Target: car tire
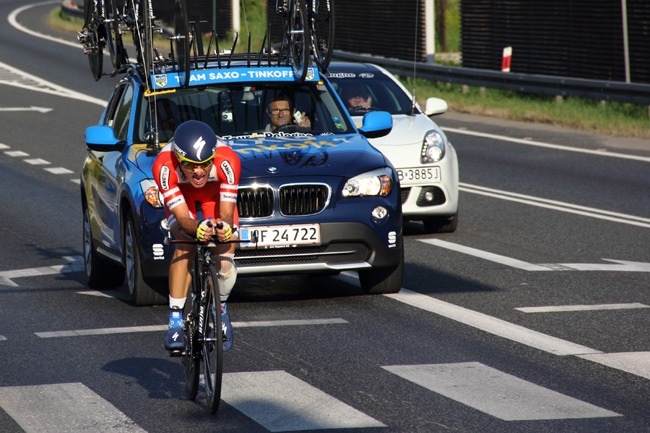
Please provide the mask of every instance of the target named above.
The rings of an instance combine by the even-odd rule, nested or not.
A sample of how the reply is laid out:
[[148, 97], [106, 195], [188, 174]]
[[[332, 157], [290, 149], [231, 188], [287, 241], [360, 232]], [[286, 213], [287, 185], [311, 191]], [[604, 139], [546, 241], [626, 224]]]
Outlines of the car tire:
[[83, 219], [83, 239], [84, 267], [88, 286], [92, 288], [107, 288], [120, 286], [124, 278], [124, 268], [121, 266], [98, 254], [94, 245], [91, 228], [89, 210], [85, 207]]
[[367, 294], [382, 294], [395, 293], [399, 292], [402, 287], [404, 271], [404, 259], [402, 254], [400, 262], [396, 267], [373, 268], [368, 270], [363, 270], [358, 272], [362, 290]]
[[163, 296], [155, 290], [153, 286], [148, 283], [143, 276], [142, 272], [140, 254], [140, 248], [132, 216], [129, 215], [126, 220], [123, 238], [124, 252], [124, 260], [126, 269], [125, 288], [133, 303], [139, 306], [161, 305], [167, 303], [167, 298]]
[[424, 230], [427, 234], [438, 233], [451, 233], [456, 231], [458, 222], [458, 213], [457, 213], [449, 217], [431, 217], [423, 220]]

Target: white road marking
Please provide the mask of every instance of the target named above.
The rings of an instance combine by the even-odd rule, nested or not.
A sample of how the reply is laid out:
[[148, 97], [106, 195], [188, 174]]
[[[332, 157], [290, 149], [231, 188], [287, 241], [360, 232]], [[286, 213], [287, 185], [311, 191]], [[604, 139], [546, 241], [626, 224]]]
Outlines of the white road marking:
[[40, 276], [83, 271], [84, 270], [83, 259], [81, 256], [65, 256], [62, 258], [69, 262], [68, 264], [34, 268], [30, 268], [18, 270], [0, 271], [0, 286], [18, 287], [18, 285], [11, 280], [18, 278]]
[[564, 312], [587, 311], [615, 310], [626, 309], [635, 309], [650, 308], [650, 306], [639, 303], [621, 303], [617, 304], [605, 304], [583, 305], [544, 306], [536, 307], [519, 307], [514, 309], [526, 313], [543, 313]]
[[574, 152], [600, 156], [634, 160], [645, 162], [650, 162], [650, 157], [646, 157], [628, 154], [614, 152], [586, 149], [536, 141], [532, 140], [520, 139], [498, 135], [464, 130], [462, 129], [448, 128], [444, 127], [443, 131], [461, 134], [493, 139], [501, 141], [505, 141], [532, 146], [548, 148], [558, 150]]
[[418, 293], [403, 288], [398, 294], [386, 294], [385, 296], [426, 311], [440, 315], [488, 333], [508, 339], [546, 352], [561, 356], [603, 353], [591, 348], [573, 343], [548, 335], [472, 310], [452, 304]]
[[73, 171], [66, 168], [60, 167], [54, 167], [52, 168], [45, 168], [45, 170], [53, 174], [69, 174], [74, 173]]
[[[107, 328], [76, 330], [68, 330], [44, 332], [38, 332], [34, 334], [41, 338], [51, 338], [72, 337], [98, 335], [106, 335], [130, 333], [153, 332], [166, 331], [169, 325], [165, 324], [163, 325], [155, 325]], [[324, 319], [281, 320], [273, 321], [232, 321], [233, 329], [253, 327], [299, 326], [326, 325], [346, 324], [350, 323], [341, 318], [328, 318]]]
[[261, 372], [228, 373], [223, 376], [222, 400], [229, 404], [271, 432], [297, 431], [327, 429], [347, 429], [381, 427], [387, 426], [301, 380], [283, 371], [265, 371]]
[[418, 239], [418, 241], [480, 258], [511, 267], [527, 271], [566, 271], [570, 270], [585, 271], [645, 272], [650, 272], [650, 263], [618, 260], [610, 259], [602, 259], [614, 263], [569, 263], [547, 264], [534, 264], [504, 256], [438, 239]]
[[33, 106], [29, 107], [0, 107], [0, 112], [6, 112], [27, 111], [37, 111], [42, 113], [46, 113], [53, 110], [51, 109], [53, 108], [38, 107]]
[[9, 156], [12, 157], [25, 157], [29, 156], [29, 154], [25, 152], [17, 150], [13, 150], [15, 151], [5, 151], [4, 153]]
[[51, 164], [49, 161], [41, 159], [42, 158], [36, 158], [32, 159], [26, 159], [23, 161], [31, 165], [47, 165]]
[[328, 319], [311, 319], [289, 320], [280, 320], [258, 321], [236, 321], [232, 322], [234, 328], [253, 327], [265, 327], [288, 326], [298, 326], [321, 325], [349, 324], [349, 322], [341, 318], [332, 318]]
[[506, 421], [548, 420], [616, 417], [621, 415], [534, 384], [476, 362], [443, 364], [384, 366], [388, 371], [425, 388], [485, 413]]
[[106, 107], [106, 101], [68, 89], [11, 66], [0, 61], [0, 85], [6, 85], [23, 89], [83, 101]]
[[8, 149], [11, 147], [7, 145], [5, 145], [7, 144], [0, 143], [0, 150]]
[[611, 353], [579, 355], [578, 357], [607, 366], [613, 368], [620, 370], [648, 379], [650, 379], [650, 352], [646, 351], [647, 352], [633, 352]]
[[650, 218], [646, 218], [632, 215], [608, 211], [595, 208], [587, 207], [559, 201], [521, 194], [464, 183], [459, 183], [459, 190], [466, 192], [477, 194], [499, 199], [521, 203], [528, 205], [569, 213], [636, 226], [650, 228]]
[[7, 387], [0, 388], [0, 407], [27, 433], [54, 432], [81, 433], [94, 432], [117, 433], [146, 432], [123, 413], [107, 401], [81, 383], [63, 383], [59, 384]]

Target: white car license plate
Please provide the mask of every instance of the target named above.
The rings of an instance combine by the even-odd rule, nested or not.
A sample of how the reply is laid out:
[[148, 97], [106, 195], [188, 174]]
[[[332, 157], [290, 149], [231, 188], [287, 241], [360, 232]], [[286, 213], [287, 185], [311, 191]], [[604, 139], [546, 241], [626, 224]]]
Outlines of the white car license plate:
[[423, 183], [440, 182], [440, 167], [434, 166], [436, 167], [425, 167], [405, 168], [397, 169], [398, 177], [401, 185], [421, 184]]
[[[320, 228], [319, 224], [304, 224], [300, 225], [284, 225], [241, 228], [241, 239], [251, 241], [239, 243], [241, 248], [270, 247], [291, 247], [299, 245], [315, 245], [320, 244]], [[257, 243], [251, 242], [257, 236]]]

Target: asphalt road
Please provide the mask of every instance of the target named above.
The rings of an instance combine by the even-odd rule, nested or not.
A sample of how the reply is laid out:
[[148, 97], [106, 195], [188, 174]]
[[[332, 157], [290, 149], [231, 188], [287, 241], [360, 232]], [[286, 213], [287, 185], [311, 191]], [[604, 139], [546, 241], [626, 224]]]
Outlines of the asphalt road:
[[[402, 292], [389, 296], [363, 296], [354, 274], [330, 278], [288, 277], [239, 279], [229, 303], [237, 342], [226, 356], [223, 404], [217, 416], [208, 415], [202, 403], [185, 399], [181, 366], [163, 350], [166, 307], [134, 307], [114, 293], [88, 290], [81, 269], [81, 216], [78, 177], [85, 154], [83, 130], [98, 120], [104, 102], [119, 78], [104, 77], [95, 83], [75, 36], [47, 29], [45, 17], [56, 3], [32, 7], [18, 0], [1, 2], [0, 13], [7, 20], [0, 28], [0, 375], [0, 432], [270, 432], [298, 431], [386, 433], [425, 432], [650, 432], [650, 145], [639, 141], [600, 136], [552, 127], [449, 114], [436, 118], [456, 147], [460, 159], [461, 205], [458, 230], [453, 234], [425, 235], [419, 223], [406, 224], [406, 276]], [[20, 26], [48, 37], [26, 33]]]

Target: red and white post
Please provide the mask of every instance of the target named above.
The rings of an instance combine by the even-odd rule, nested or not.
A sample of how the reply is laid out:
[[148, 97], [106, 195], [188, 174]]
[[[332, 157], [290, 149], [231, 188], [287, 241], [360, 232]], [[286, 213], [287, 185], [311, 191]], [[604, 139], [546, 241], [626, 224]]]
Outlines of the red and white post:
[[505, 47], [503, 50], [502, 65], [502, 72], [510, 72], [512, 53], [512, 46], [508, 46], [510, 47]]

